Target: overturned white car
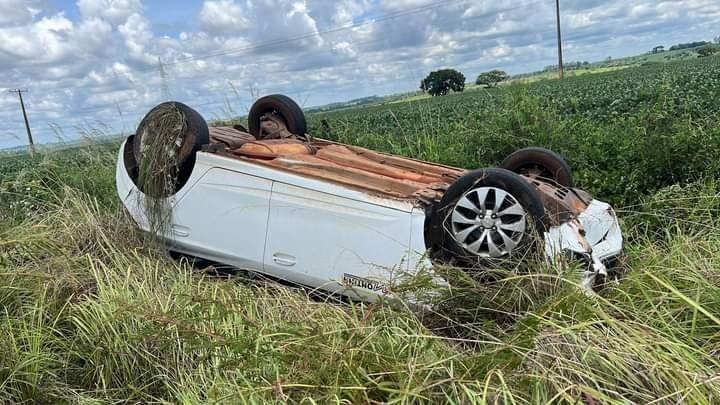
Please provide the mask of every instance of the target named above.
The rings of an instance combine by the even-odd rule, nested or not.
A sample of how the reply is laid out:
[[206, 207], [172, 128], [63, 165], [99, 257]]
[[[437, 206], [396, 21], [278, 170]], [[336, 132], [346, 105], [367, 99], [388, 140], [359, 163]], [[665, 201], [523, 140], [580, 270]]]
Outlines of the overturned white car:
[[[470, 267], [492, 260], [522, 259], [528, 248], [542, 252], [549, 260], [569, 253], [587, 261], [583, 284], [591, 286], [596, 275], [606, 273], [606, 263], [621, 253], [622, 237], [616, 216], [610, 206], [573, 187], [570, 169], [563, 159], [546, 149], [530, 148], [515, 152], [497, 168], [467, 170], [419, 161], [307, 136], [305, 119], [299, 107], [287, 97], [276, 95], [259, 99], [249, 112], [249, 131], [240, 126], [209, 128], [199, 113], [178, 102], [163, 103], [148, 113], [134, 134], [122, 144], [117, 165], [117, 191], [125, 207], [143, 230], [158, 233], [173, 251], [256, 272], [327, 291], [370, 298], [382, 293], [389, 280], [399, 273], [411, 273], [435, 261]], [[157, 201], [170, 208], [169, 224], [164, 230], [153, 226], [148, 210]], [[150, 190], [148, 185], [168, 177], [171, 187]]]

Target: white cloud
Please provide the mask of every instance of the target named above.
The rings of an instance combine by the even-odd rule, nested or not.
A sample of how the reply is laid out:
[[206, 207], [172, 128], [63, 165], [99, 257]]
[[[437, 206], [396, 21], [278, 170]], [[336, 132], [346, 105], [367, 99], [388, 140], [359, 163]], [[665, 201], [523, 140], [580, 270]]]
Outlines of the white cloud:
[[88, 52], [93, 52], [106, 46], [108, 41], [111, 41], [112, 28], [108, 22], [98, 18], [91, 18], [81, 22], [75, 31], [74, 38], [81, 51]]
[[[284, 92], [311, 105], [370, 95], [415, 89], [420, 78], [432, 69], [458, 67], [470, 81], [481, 71], [498, 68], [514, 73], [538, 69], [556, 61], [553, 2], [480, 0], [448, 2], [438, 6], [434, 0], [207, 0], [180, 20], [191, 22], [173, 26], [152, 8], [156, 3], [141, 4], [141, 0], [76, 0], [79, 13], [53, 8], [48, 0], [0, 0], [0, 88], [27, 87], [31, 124], [40, 141], [54, 139], [47, 126], [50, 121], [70, 127], [96, 119], [119, 129], [131, 130], [146, 111], [161, 100], [162, 81], [158, 67], [158, 56], [162, 59], [171, 96], [194, 106], [208, 117], [223, 117], [225, 99], [233, 103], [237, 115], [250, 106], [250, 88], [258, 88], [261, 93]], [[720, 4], [715, 0], [573, 0], [562, 4], [567, 60], [596, 60], [643, 52], [657, 45], [708, 39], [720, 33], [714, 25], [720, 16]], [[0, 120], [6, 123], [7, 132], [23, 134], [23, 123], [17, 112], [17, 99], [3, 91], [0, 95]], [[374, 19], [375, 23], [366, 23], [339, 31], [334, 28]], [[174, 12], [188, 9], [186, 2], [176, 2]], [[8, 145], [0, 133], [0, 147]]]
[[84, 18], [92, 18], [94, 17], [101, 18], [115, 25], [125, 22], [127, 18], [134, 14], [142, 12], [142, 5], [140, 0], [77, 0], [77, 6]]
[[512, 48], [505, 43], [500, 41], [498, 45], [494, 47], [484, 51], [483, 54], [492, 58], [503, 58], [508, 56], [512, 53]]
[[39, 11], [40, 0], [0, 0], [0, 27], [15, 26], [19, 26], [31, 22], [33, 18]]
[[[322, 37], [314, 32], [318, 31], [318, 24], [311, 15], [306, 0], [256, 0], [239, 3], [234, 0], [205, 0], [200, 13], [200, 22], [204, 30], [215, 36], [228, 38], [236, 36], [246, 39], [255, 44], [266, 44], [284, 40], [288, 38], [302, 37], [302, 39], [284, 48], [312, 48], [323, 44]], [[277, 52], [280, 46], [273, 47], [259, 47], [255, 51], [259, 53]]]
[[8, 66], [16, 66], [42, 64], [61, 64], [53, 67], [59, 68], [66, 64], [73, 65], [73, 59], [95, 51], [99, 48], [106, 46], [106, 42], [110, 40], [111, 27], [103, 21], [95, 19], [84, 21], [77, 26], [61, 13], [53, 16], [43, 18], [26, 26], [7, 28], [0, 28], [0, 62]]
[[210, 0], [204, 2], [199, 16], [200, 23], [205, 30], [213, 34], [224, 35], [231, 33], [245, 31], [250, 23], [246, 17], [246, 13], [240, 5], [231, 0], [218, 0], [216, 1]]
[[337, 54], [345, 56], [350, 58], [354, 58], [357, 56], [357, 52], [355, 51], [350, 43], [345, 41], [341, 41], [333, 45], [333, 51]]
[[118, 30], [124, 39], [124, 43], [128, 51], [129, 58], [145, 64], [153, 64], [157, 63], [157, 55], [153, 55], [147, 51], [154, 41], [153, 34], [150, 29], [150, 24], [146, 18], [139, 14], [132, 14], [127, 18], [126, 22], [118, 27]]

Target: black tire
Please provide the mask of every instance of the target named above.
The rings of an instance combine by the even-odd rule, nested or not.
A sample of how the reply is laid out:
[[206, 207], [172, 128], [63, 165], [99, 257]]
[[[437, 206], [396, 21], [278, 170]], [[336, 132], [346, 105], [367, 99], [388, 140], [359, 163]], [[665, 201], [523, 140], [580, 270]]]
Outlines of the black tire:
[[262, 97], [255, 102], [251, 108], [248, 117], [248, 128], [251, 135], [258, 137], [261, 135], [261, 124], [260, 119], [265, 114], [275, 112], [281, 116], [284, 120], [288, 131], [296, 135], [304, 137], [307, 131], [306, 119], [302, 110], [292, 99], [286, 96], [277, 94]]
[[[150, 110], [141, 121], [132, 140], [132, 147], [135, 164], [139, 169], [143, 161], [143, 145], [148, 143], [147, 137], [171, 136], [171, 134], [157, 132], [152, 124], [158, 113], [172, 106], [183, 114], [185, 131], [182, 135], [182, 141], [176, 150], [177, 160], [175, 168], [167, 168], [175, 171], [174, 175], [176, 182], [174, 192], [178, 190], [186, 183], [194, 167], [196, 154], [201, 148], [209, 143], [209, 128], [204, 118], [196, 111], [183, 103], [171, 101], [162, 103]], [[137, 179], [133, 179], [142, 192], [146, 192]], [[165, 197], [168, 195], [158, 195], [154, 197]]]
[[449, 219], [457, 203], [468, 191], [481, 187], [492, 187], [504, 190], [517, 200], [528, 215], [526, 219], [528, 232], [522, 239], [523, 249], [518, 249], [520, 256], [528, 252], [528, 248], [535, 248], [536, 243], [547, 228], [544, 205], [535, 187], [516, 173], [500, 168], [486, 168], [467, 173], [450, 186], [431, 213], [425, 235], [426, 243], [434, 260], [446, 263], [473, 266], [481, 265], [485, 260], [489, 263], [498, 260], [491, 258], [483, 258], [472, 254], [457, 242], [450, 232]]
[[499, 167], [520, 174], [527, 174], [535, 170], [541, 177], [550, 179], [562, 186], [571, 188], [574, 187], [574, 183], [570, 166], [567, 163], [561, 156], [547, 149], [536, 147], [529, 147], [517, 151], [511, 154], [503, 160]]

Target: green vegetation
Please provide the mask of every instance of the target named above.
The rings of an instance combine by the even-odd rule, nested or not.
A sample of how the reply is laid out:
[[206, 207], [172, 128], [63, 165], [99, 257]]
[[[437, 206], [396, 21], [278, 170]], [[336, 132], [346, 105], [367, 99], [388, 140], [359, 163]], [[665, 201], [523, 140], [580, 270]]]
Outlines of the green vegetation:
[[687, 43], [682, 43], [674, 45], [669, 48], [670, 51], [676, 50], [687, 49], [691, 49], [701, 47], [705, 45], [710, 44], [710, 42], [706, 41], [697, 41], [693, 42]]
[[698, 49], [697, 52], [700, 57], [706, 57], [711, 56], [719, 52], [720, 52], [720, 45], [718, 45], [708, 44]]
[[[635, 67], [656, 64], [662, 64], [695, 59], [703, 55], [707, 51], [703, 51], [703, 46], [693, 47], [671, 47], [672, 50], [665, 51], [663, 46], [657, 46], [648, 53], [634, 56], [619, 58], [608, 57], [606, 60], [591, 63], [586, 61], [570, 62], [564, 64], [566, 77], [570, 77], [591, 74], [601, 73]], [[512, 76], [513, 81], [531, 82], [546, 79], [553, 79], [557, 78], [558, 65], [551, 65], [545, 67], [542, 71], [520, 74]], [[705, 42], [699, 42], [696, 44], [701, 44]]]
[[[720, 107], [715, 100], [720, 88], [718, 57], [706, 58], [553, 81], [311, 115], [315, 135], [430, 160], [472, 168], [494, 164], [515, 148], [530, 145], [548, 146], [566, 156], [575, 170], [578, 185], [617, 205], [627, 239], [622, 278], [591, 298], [577, 291], [578, 272], [571, 265], [553, 269], [538, 263], [534, 274], [498, 272], [492, 282], [450, 269], [441, 269], [453, 282], [453, 289], [430, 299], [431, 308], [418, 310], [393, 301], [369, 305], [324, 302], [288, 288], [237, 277], [230, 280], [208, 276], [168, 257], [138, 235], [120, 208], [114, 190], [114, 164], [118, 144], [102, 144], [69, 150], [0, 158], [0, 403], [104, 403], [108, 402], [219, 403], [299, 402], [316, 403], [424, 402], [431, 403], [591, 403], [716, 403], [720, 397], [720, 315], [720, 182]], [[426, 274], [404, 289], [423, 296]]]
[[[636, 204], [638, 199], [669, 185], [720, 176], [720, 128], [717, 124], [720, 106], [715, 100], [720, 91], [720, 61], [717, 57], [646, 66], [599, 74], [568, 78], [563, 81], [545, 81], [418, 100], [411, 103], [399, 103], [317, 114], [312, 117], [314, 135], [367, 146], [375, 149], [468, 168], [494, 165], [518, 148], [534, 145], [545, 146], [565, 156], [573, 168], [578, 185], [620, 206]], [[324, 119], [328, 126], [318, 125]]]

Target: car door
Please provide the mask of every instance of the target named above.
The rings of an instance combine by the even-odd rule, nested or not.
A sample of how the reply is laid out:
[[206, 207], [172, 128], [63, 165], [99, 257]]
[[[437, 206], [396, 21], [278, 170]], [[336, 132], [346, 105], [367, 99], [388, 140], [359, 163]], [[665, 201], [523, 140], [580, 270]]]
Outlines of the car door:
[[173, 227], [174, 243], [185, 253], [246, 269], [263, 270], [263, 258], [272, 181], [267, 179], [245, 174], [235, 171], [214, 167], [208, 170], [177, 203], [174, 209], [174, 223]]
[[264, 266], [269, 273], [286, 274], [293, 281], [316, 287], [336, 289], [339, 283], [374, 290], [381, 290], [385, 281], [406, 270], [411, 224], [411, 214], [397, 209], [277, 182], [273, 186], [271, 198]]

